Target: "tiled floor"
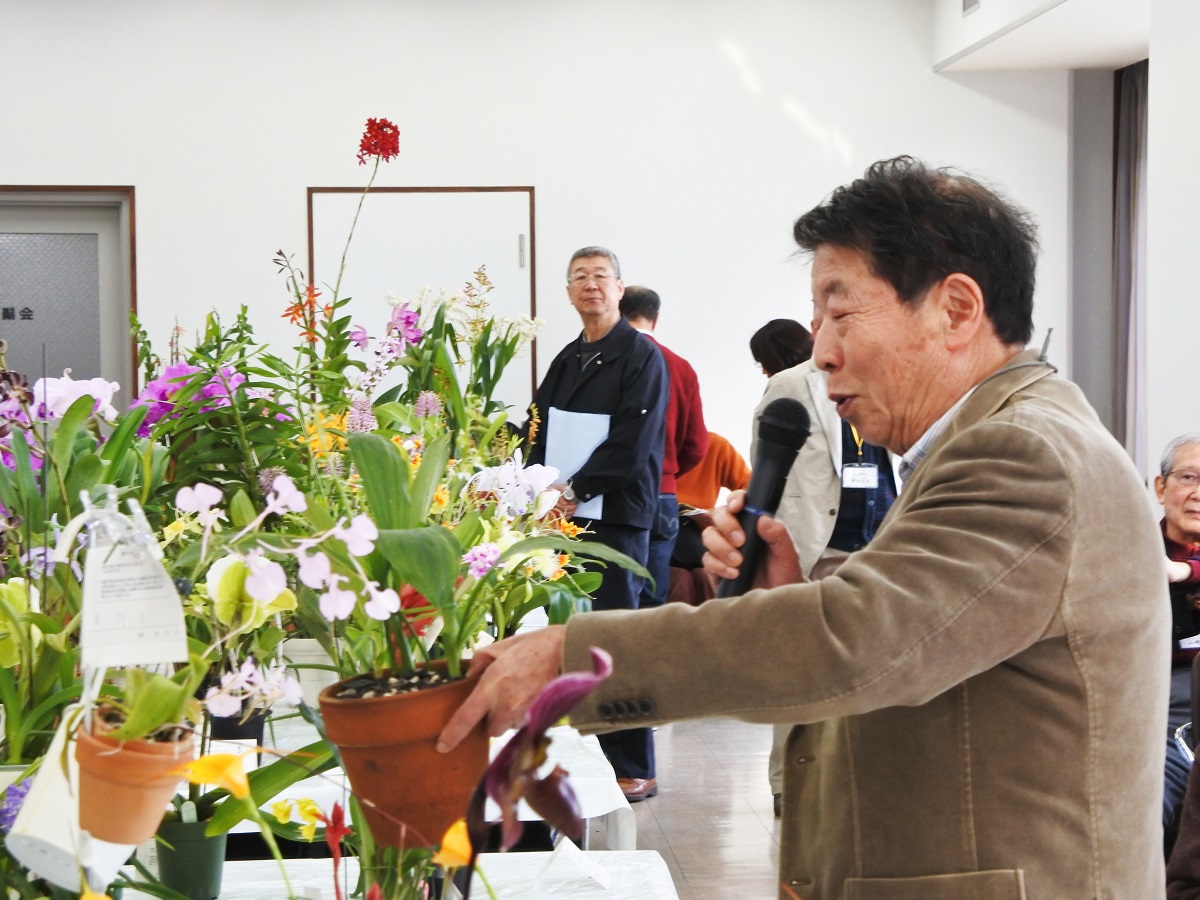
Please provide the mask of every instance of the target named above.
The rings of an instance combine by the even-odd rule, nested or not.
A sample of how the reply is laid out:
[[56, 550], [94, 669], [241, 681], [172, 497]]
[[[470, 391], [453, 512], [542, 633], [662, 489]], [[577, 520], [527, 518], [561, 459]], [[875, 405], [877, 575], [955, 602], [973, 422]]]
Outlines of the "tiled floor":
[[777, 896], [776, 877], [779, 848], [779, 826], [773, 816], [771, 795], [767, 781], [767, 761], [771, 740], [771, 726], [747, 724], [727, 719], [712, 719], [664, 725], [655, 731], [659, 790], [658, 796], [633, 805], [638, 823], [638, 848], [658, 850], [667, 862], [681, 900], [772, 900]]

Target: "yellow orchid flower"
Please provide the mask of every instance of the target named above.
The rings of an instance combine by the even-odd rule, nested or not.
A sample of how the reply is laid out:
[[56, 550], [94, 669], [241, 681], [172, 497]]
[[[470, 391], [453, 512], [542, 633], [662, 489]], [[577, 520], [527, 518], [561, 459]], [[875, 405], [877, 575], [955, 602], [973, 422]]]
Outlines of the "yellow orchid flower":
[[206, 754], [171, 770], [171, 774], [176, 774], [195, 784], [211, 784], [228, 790], [231, 795], [238, 799], [244, 799], [250, 795], [250, 788], [241, 756], [229, 753]]
[[318, 822], [322, 811], [319, 805], [313, 800], [309, 798], [303, 798], [297, 801], [297, 813], [302, 821], [306, 823], [314, 823]]
[[85, 882], [82, 887], [82, 891], [80, 895], [80, 900], [111, 900], [110, 896], [107, 893], [103, 894], [98, 894], [90, 889], [90, 887]]
[[317, 823], [315, 821], [301, 825], [299, 829], [300, 836], [304, 839], [311, 842], [315, 837], [317, 827]]
[[465, 819], [459, 819], [447, 829], [443, 837], [440, 849], [431, 860], [445, 869], [457, 868], [469, 864], [472, 850], [469, 838]]
[[270, 809], [273, 816], [279, 824], [287, 824], [291, 819], [292, 803], [286, 800], [281, 800], [271, 804]]

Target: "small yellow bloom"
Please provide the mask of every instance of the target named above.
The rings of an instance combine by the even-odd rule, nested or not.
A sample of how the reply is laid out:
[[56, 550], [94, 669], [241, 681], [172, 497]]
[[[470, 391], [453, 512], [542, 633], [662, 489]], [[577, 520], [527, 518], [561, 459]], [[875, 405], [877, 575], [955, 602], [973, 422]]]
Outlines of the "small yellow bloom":
[[286, 824], [291, 820], [292, 803], [286, 800], [282, 800], [271, 804], [270, 809], [273, 816], [279, 824]]
[[211, 784], [225, 789], [237, 799], [243, 799], [249, 796], [250, 790], [242, 759], [239, 755], [228, 753], [218, 753], [205, 755], [175, 768], [170, 773], [183, 777], [193, 784]]
[[432, 505], [432, 511], [439, 512], [446, 508], [449, 502], [450, 494], [448, 486], [442, 484], [438, 486], [435, 492]]
[[432, 859], [434, 863], [446, 869], [456, 868], [469, 864], [471, 855], [471, 846], [467, 830], [465, 819], [459, 819], [447, 829], [443, 837], [441, 846], [438, 852]]
[[307, 841], [312, 841], [314, 840], [317, 827], [317, 823], [315, 821], [301, 825], [299, 829], [300, 836]]
[[319, 820], [320, 815], [322, 811], [319, 805], [313, 800], [309, 798], [303, 798], [297, 801], [297, 813], [301, 820], [306, 823], [315, 825]]
[[91, 890], [85, 882], [82, 887], [82, 891], [80, 895], [80, 900], [111, 900], [108, 894], [98, 894]]

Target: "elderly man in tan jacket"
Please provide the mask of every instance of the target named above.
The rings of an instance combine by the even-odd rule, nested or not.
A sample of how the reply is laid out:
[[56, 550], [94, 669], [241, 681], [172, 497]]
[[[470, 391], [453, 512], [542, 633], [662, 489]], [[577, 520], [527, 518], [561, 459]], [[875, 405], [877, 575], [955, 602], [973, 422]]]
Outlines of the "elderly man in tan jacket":
[[[576, 727], [593, 731], [718, 714], [755, 721], [815, 723], [794, 734], [786, 758], [779, 897], [794, 900], [1143, 900], [1164, 895], [1160, 814], [1169, 642], [1165, 562], [1141, 478], [1079, 392], [1026, 344], [1031, 337], [1036, 238], [1026, 215], [974, 179], [904, 158], [878, 163], [796, 222], [798, 246], [812, 254], [817, 366], [827, 373], [829, 396], [864, 439], [904, 456], [905, 488], [871, 543], [825, 579], [807, 584], [785, 527], [764, 517], [757, 530], [769, 547], [753, 592], [695, 607], [594, 614], [486, 648], [475, 658], [480, 684], [441, 734], [448, 746], [485, 715], [494, 734], [518, 722], [538, 689], [562, 670], [585, 669], [592, 644], [612, 653], [615, 673], [571, 714]], [[731, 578], [741, 562], [737, 495], [706, 535], [709, 572]]]

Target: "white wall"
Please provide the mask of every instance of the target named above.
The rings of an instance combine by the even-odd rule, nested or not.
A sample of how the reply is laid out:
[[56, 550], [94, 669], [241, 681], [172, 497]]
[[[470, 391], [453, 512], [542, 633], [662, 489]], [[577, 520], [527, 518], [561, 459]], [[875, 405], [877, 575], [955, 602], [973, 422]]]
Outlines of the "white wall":
[[934, 44], [933, 61], [940, 67], [967, 55], [973, 50], [1012, 31], [1065, 1], [1061, 0], [980, 0], [979, 6], [969, 14], [963, 15], [963, 0], [934, 0]]
[[1200, 431], [1200, 396], [1197, 392], [1197, 265], [1197, 211], [1200, 207], [1200, 186], [1196, 174], [1196, 148], [1200, 140], [1200, 121], [1197, 117], [1197, 87], [1200, 83], [1200, 59], [1194, 44], [1200, 29], [1200, 5], [1191, 0], [1154, 0], [1151, 9], [1151, 58], [1149, 78], [1148, 166], [1147, 391], [1147, 434], [1151, 474], [1157, 474], [1157, 461], [1165, 445], [1178, 434]]
[[229, 311], [247, 302], [262, 334], [281, 336], [285, 294], [269, 260], [281, 246], [304, 260], [306, 186], [359, 184], [366, 174], [354, 158], [365, 118], [387, 116], [402, 127], [402, 156], [382, 171], [381, 185], [536, 185], [539, 309], [549, 321], [539, 354], [543, 365], [579, 328], [562, 291], [562, 270], [572, 249], [602, 243], [620, 254], [627, 282], [652, 285], [665, 300], [659, 338], [692, 361], [699, 374], [710, 426], [748, 449], [751, 411], [764, 385], [746, 349], [750, 334], [772, 316], [811, 317], [806, 267], [794, 258], [789, 229], [794, 218], [877, 159], [905, 152], [980, 172], [1038, 215], [1042, 241], [1035, 341], [1053, 324], [1058, 335], [1050, 355], [1067, 369], [1067, 73], [1061, 72], [933, 74], [932, 6], [924, 0], [670, 0], [611, 2], [421, 0], [211, 0], [199, 4], [126, 0], [5, 0], [0, 15], [6, 71], [22, 73], [20, 89], [0, 91], [0, 181], [27, 184], [131, 184], [137, 187], [138, 306], [151, 334], [164, 343], [174, 321], [194, 329], [210, 306]]

